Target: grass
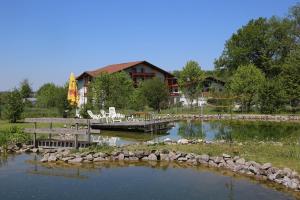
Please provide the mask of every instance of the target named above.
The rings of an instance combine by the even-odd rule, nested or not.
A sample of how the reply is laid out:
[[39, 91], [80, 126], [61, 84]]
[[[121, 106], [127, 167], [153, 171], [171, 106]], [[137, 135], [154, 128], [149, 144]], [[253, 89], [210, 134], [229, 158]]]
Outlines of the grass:
[[[13, 127], [22, 128], [20, 129], [28, 128], [32, 128], [34, 127], [33, 123], [25, 123], [22, 121], [15, 123], [10, 123], [6, 120], [0, 120], [0, 132], [3, 131], [7, 130]], [[41, 128], [49, 128], [49, 123], [38, 123], [38, 125], [37, 126]], [[63, 127], [63, 124], [61, 123], [57, 123], [53, 124], [53, 127]]]

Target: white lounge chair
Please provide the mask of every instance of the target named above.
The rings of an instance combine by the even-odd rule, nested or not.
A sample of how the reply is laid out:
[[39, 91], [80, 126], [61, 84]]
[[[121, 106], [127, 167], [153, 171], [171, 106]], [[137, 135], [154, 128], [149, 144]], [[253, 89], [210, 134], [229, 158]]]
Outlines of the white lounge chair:
[[107, 117], [100, 115], [102, 114], [97, 115], [93, 114], [94, 113], [90, 110], [87, 111], [87, 112], [89, 116], [93, 119], [103, 121], [101, 120], [105, 120], [107, 124], [107, 118]]
[[113, 123], [116, 122], [121, 122], [123, 118], [124, 120], [125, 116], [125, 115], [118, 113], [116, 113], [115, 107], [109, 107], [109, 117], [112, 121]]
[[102, 118], [104, 118], [107, 124], [109, 120], [109, 113], [107, 113], [102, 109], [101, 108], [100, 113], [102, 116]]

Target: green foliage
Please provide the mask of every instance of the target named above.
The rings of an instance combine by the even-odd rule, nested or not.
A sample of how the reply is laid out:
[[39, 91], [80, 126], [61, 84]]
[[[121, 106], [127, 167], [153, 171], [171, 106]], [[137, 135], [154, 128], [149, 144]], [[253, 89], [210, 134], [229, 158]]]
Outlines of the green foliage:
[[25, 134], [21, 128], [14, 126], [12, 126], [5, 130], [0, 133], [0, 146], [5, 148], [6, 149], [8, 145], [13, 144], [21, 143], [25, 143], [29, 141], [30, 140], [30, 136], [27, 134]]
[[111, 74], [104, 73], [99, 76], [92, 81], [89, 87], [89, 94], [88, 101], [98, 110], [101, 108], [107, 108], [113, 106], [119, 109], [129, 107], [130, 97], [134, 90], [133, 83], [131, 79], [127, 73], [123, 72]]
[[67, 99], [68, 87], [68, 83], [67, 85], [66, 83], [64, 87], [57, 86], [52, 83], [47, 83], [40, 87], [40, 88], [37, 92], [37, 106], [43, 108], [56, 108], [62, 117], [67, 117], [68, 113], [72, 108], [69, 103]]
[[296, 107], [299, 104], [300, 100], [300, 47], [298, 47], [298, 48], [291, 52], [286, 60], [286, 61], [283, 66], [283, 70], [282, 71], [281, 76], [284, 82], [284, 88], [287, 94], [289, 100], [292, 107]]
[[226, 42], [224, 50], [220, 58], [215, 61], [215, 66], [218, 70], [234, 72], [239, 66], [244, 65], [253, 64], [263, 71], [267, 77], [273, 77], [279, 74], [281, 71], [280, 67], [284, 62], [290, 50], [294, 48], [296, 43], [295, 35], [293, 29], [293, 21], [288, 18], [279, 19], [279, 18], [273, 17], [269, 19], [263, 18], [259, 18], [255, 20], [250, 20], [247, 25], [241, 28]]
[[202, 90], [202, 82], [204, 78], [204, 73], [201, 69], [199, 65], [196, 61], [188, 61], [184, 67], [183, 68], [179, 75], [179, 85], [181, 90], [184, 94], [186, 98], [190, 101], [191, 105], [194, 100], [198, 98]]
[[71, 114], [70, 113], [70, 112], [73, 108], [70, 104], [67, 98], [68, 92], [68, 84], [64, 84], [66, 85], [63, 87], [56, 87], [55, 105], [58, 111], [61, 116], [66, 117]]
[[28, 98], [30, 97], [32, 93], [32, 89], [29, 83], [28, 79], [24, 79], [20, 84], [20, 91], [22, 98]]
[[260, 106], [260, 110], [262, 113], [269, 114], [275, 113], [280, 111], [283, 107], [286, 102], [286, 93], [283, 87], [283, 82], [280, 80], [277, 79], [273, 80], [268, 80], [263, 83], [261, 88], [259, 92], [258, 102]]
[[37, 105], [40, 107], [46, 108], [55, 107], [56, 103], [56, 97], [57, 87], [52, 83], [47, 83], [43, 85], [42, 85], [37, 92]]
[[153, 78], [145, 81], [141, 83], [138, 89], [143, 97], [145, 100], [146, 98], [147, 105], [148, 105], [152, 108], [159, 111], [168, 100], [169, 93], [166, 85], [161, 79], [157, 78]]
[[265, 78], [262, 72], [257, 68], [253, 65], [252, 64], [248, 65], [240, 66], [235, 73], [231, 78], [228, 88], [230, 92], [237, 97], [241, 104], [243, 109], [248, 112], [250, 111], [251, 107], [255, 102], [257, 98], [257, 95]]
[[81, 117], [86, 119], [90, 118], [90, 117], [87, 112], [88, 110], [92, 110], [92, 106], [89, 102], [85, 104], [83, 104], [80, 108], [80, 112], [79, 113]]
[[13, 90], [13, 91], [8, 94], [7, 99], [7, 103], [6, 101], [4, 113], [6, 117], [11, 123], [15, 123], [20, 118], [24, 108], [23, 100], [21, 95], [19, 91], [16, 89]]
[[147, 104], [147, 100], [146, 98], [143, 94], [142, 90], [140, 88], [136, 88], [138, 89], [135, 89], [130, 97], [130, 108], [137, 111], [141, 111], [144, 110], [144, 109]]

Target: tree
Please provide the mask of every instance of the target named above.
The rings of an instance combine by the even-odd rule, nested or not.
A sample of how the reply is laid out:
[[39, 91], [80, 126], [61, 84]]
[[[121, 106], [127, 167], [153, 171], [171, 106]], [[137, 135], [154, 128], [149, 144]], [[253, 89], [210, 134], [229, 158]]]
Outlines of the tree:
[[269, 114], [275, 113], [281, 110], [286, 102], [286, 93], [283, 87], [282, 81], [277, 79], [273, 79], [275, 80], [270, 80], [264, 81], [261, 88], [259, 92], [258, 101], [258, 102], [260, 106], [260, 110], [262, 113]]
[[161, 79], [157, 78], [153, 78], [153, 79], [146, 80], [140, 84], [139, 89], [141, 93], [146, 100], [147, 104], [154, 109], [159, 111], [164, 103], [168, 100], [169, 93], [166, 85]]
[[290, 51], [296, 46], [296, 39], [293, 26], [294, 22], [288, 18], [281, 19], [277, 17], [273, 17], [269, 19], [263, 18], [259, 18], [255, 20], [250, 20], [247, 25], [241, 28], [226, 42], [224, 50], [220, 58], [215, 61], [215, 67], [216, 69], [224, 72], [224, 74], [228, 73], [233, 74], [238, 67], [242, 65], [254, 64], [257, 67], [269, 77], [276, 77], [281, 71], [281, 67]]
[[280, 74], [283, 80], [283, 82], [284, 88], [287, 94], [288, 99], [292, 108], [297, 106], [299, 104], [300, 100], [300, 46], [293, 51], [292, 50], [283, 66], [283, 70], [281, 74]]
[[188, 61], [179, 75], [179, 85], [181, 90], [185, 96], [185, 97], [190, 101], [191, 107], [194, 100], [197, 100], [202, 90], [202, 82], [204, 78], [204, 73], [201, 69], [199, 65], [196, 61]]
[[133, 83], [131, 79], [127, 73], [123, 72], [118, 73], [110, 74], [104, 73], [99, 76], [92, 81], [89, 87], [89, 96], [88, 98], [90, 103], [97, 109], [103, 108], [107, 108], [111, 106], [118, 108], [124, 108], [129, 107], [131, 93], [134, 91]]
[[59, 110], [57, 111], [62, 115], [60, 116], [66, 117], [66, 111], [68, 111], [72, 110], [72, 107], [69, 102], [67, 98], [68, 92], [68, 83], [66, 83], [64, 87], [56, 87], [55, 103], [55, 107]]
[[251, 64], [249, 65], [240, 66], [236, 71], [234, 75], [232, 76], [228, 86], [229, 91], [233, 93], [233, 95], [236, 95], [242, 106], [242, 108], [248, 112], [250, 111], [251, 107], [255, 102], [258, 93], [265, 78], [263, 74], [258, 68]]
[[32, 89], [29, 83], [28, 79], [24, 79], [20, 84], [20, 91], [22, 98], [28, 98], [30, 97], [32, 93]]
[[141, 89], [137, 88], [138, 89], [135, 89], [130, 97], [130, 104], [129, 108], [135, 110], [140, 111], [144, 109], [147, 104], [147, 100], [143, 93]]
[[17, 89], [14, 89], [13, 91], [9, 93], [7, 97], [7, 101], [5, 105], [5, 108], [4, 112], [6, 116], [6, 117], [11, 123], [15, 123], [20, 118], [24, 108], [24, 106], [21, 94], [20, 93]]
[[57, 96], [56, 98], [57, 92], [57, 87], [52, 83], [47, 83], [43, 85], [42, 85], [37, 92], [37, 105], [44, 108], [49, 108], [54, 107], [56, 106]]

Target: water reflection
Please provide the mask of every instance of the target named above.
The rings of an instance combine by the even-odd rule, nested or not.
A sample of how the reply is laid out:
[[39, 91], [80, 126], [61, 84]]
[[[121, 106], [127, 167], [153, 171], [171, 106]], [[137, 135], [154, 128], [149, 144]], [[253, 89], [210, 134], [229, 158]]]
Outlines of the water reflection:
[[109, 137], [117, 137], [118, 139], [117, 145], [121, 145], [144, 142], [151, 140], [157, 142], [163, 141], [167, 139], [176, 140], [183, 138], [190, 139], [204, 139], [210, 141], [215, 140], [238, 141], [256, 140], [259, 141], [277, 141], [293, 143], [300, 142], [300, 123], [278, 122], [269, 122], [261, 121], [263, 122], [245, 121], [210, 121], [188, 120], [184, 121], [176, 122], [171, 129], [157, 133], [138, 133], [134, 132], [104, 131], [100, 134]]
[[0, 176], [0, 197], [7, 200], [30, 199], [38, 199], [42, 200], [59, 199], [71, 200], [82, 199], [154, 199], [215, 199], [226, 199], [230, 200], [237, 199], [294, 199], [292, 196], [263, 186], [256, 181], [252, 181], [247, 178], [235, 177], [229, 172], [220, 170], [216, 171], [210, 169], [175, 163], [159, 162], [111, 162], [92, 164], [73, 165], [61, 164], [42, 164], [37, 162], [38, 158], [31, 155], [22, 155], [13, 160], [8, 160], [8, 166], [0, 167], [10, 176]]

